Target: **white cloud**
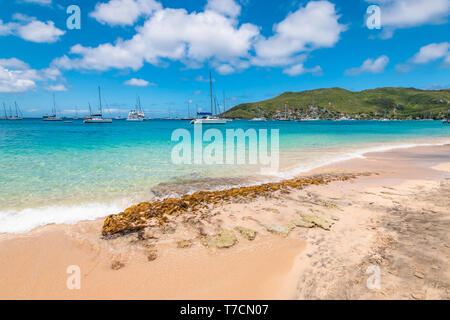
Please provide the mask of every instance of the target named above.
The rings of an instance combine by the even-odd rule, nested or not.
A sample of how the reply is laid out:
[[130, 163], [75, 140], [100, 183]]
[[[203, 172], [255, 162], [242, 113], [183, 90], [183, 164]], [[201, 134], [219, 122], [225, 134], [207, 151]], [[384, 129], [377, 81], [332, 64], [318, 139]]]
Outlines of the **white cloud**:
[[13, 34], [14, 28], [15, 28], [15, 24], [11, 23], [3, 23], [3, 20], [0, 19], [0, 36], [5, 36]]
[[40, 43], [52, 43], [58, 41], [60, 37], [66, 32], [59, 29], [54, 26], [54, 22], [50, 21], [45, 22], [34, 20], [24, 25], [21, 25], [17, 30], [17, 34], [23, 39], [29, 41]]
[[[332, 47], [339, 41], [340, 35], [347, 27], [339, 23], [339, 17], [333, 4], [327, 1], [312, 1], [290, 14], [281, 22], [274, 26], [274, 35], [265, 39], [260, 34], [260, 27], [249, 23], [242, 24], [237, 20], [241, 7], [234, 0], [209, 0], [203, 12], [188, 12], [184, 9], [158, 8], [148, 14], [143, 25], [136, 27], [136, 33], [132, 38], [124, 40], [119, 38], [113, 43], [106, 43], [93, 47], [86, 47], [79, 44], [73, 46], [68, 54], [54, 60], [53, 65], [63, 69], [75, 69], [104, 71], [112, 69], [128, 69], [137, 70], [147, 63], [157, 66], [166, 66], [169, 61], [179, 61], [189, 68], [200, 68], [206, 63], [221, 74], [229, 74], [249, 68], [251, 65], [272, 67], [279, 66], [286, 68], [286, 73], [293, 73], [306, 59], [308, 53], [314, 49]], [[130, 21], [115, 22], [109, 18], [108, 24], [133, 24], [137, 18], [135, 14]], [[103, 5], [112, 6], [113, 1], [120, 3], [125, 0], [113, 0]], [[116, 13], [113, 17], [125, 15]], [[100, 4], [95, 12], [100, 12]]]
[[113, 44], [108, 43], [93, 47], [85, 47], [77, 44], [71, 48], [70, 53], [81, 56], [77, 58], [71, 58], [64, 56], [54, 61], [55, 65], [68, 69], [83, 69], [104, 71], [112, 68], [119, 69], [129, 68], [136, 70], [142, 67], [146, 62], [155, 65], [159, 65], [165, 60], [180, 61], [187, 65], [197, 65], [209, 61], [219, 66], [225, 63], [234, 68], [240, 68], [244, 65], [241, 59], [246, 59], [252, 46], [252, 39], [259, 34], [259, 28], [251, 24], [236, 25], [236, 21], [213, 11], [197, 12], [189, 13], [183, 9], [164, 9], [158, 11], [141, 26], [136, 28], [137, 32], [130, 40], [118, 40]]
[[238, 4], [233, 0], [208, 0], [206, 7], [206, 10], [211, 10], [230, 17], [236, 17], [240, 15], [241, 10], [241, 6]]
[[389, 62], [389, 58], [385, 55], [383, 55], [378, 58], [374, 60], [375, 59], [370, 59], [370, 58], [364, 61], [364, 62], [360, 67], [356, 68], [348, 69], [345, 73], [348, 75], [356, 75], [364, 73], [382, 73]]
[[12, 58], [8, 59], [0, 59], [0, 92], [23, 92], [35, 89], [37, 86], [37, 82], [52, 80], [56, 80], [60, 75], [59, 71], [52, 68], [38, 70], [30, 68], [28, 64], [16, 58]]
[[53, 21], [42, 22], [33, 17], [29, 17], [19, 13], [13, 15], [14, 22], [12, 22], [5, 24], [0, 19], [0, 36], [12, 35], [16, 35], [27, 41], [39, 43], [53, 43], [59, 40], [60, 37], [65, 34], [65, 31], [59, 29], [55, 26]]
[[448, 54], [444, 60], [443, 66], [448, 67], [450, 67], [450, 54]]
[[[210, 81], [209, 77], [207, 78], [206, 78], [201, 75], [197, 76], [195, 79], [195, 81], [200, 82], [208, 82]], [[213, 82], [217, 81], [213, 78], [210, 80]]]
[[399, 64], [396, 67], [397, 71], [405, 73], [410, 71], [414, 69], [418, 65], [424, 65], [428, 63], [440, 60], [442, 61], [441, 67], [450, 67], [450, 42], [442, 42], [440, 43], [432, 43], [424, 46], [420, 48], [418, 52], [405, 63]]
[[231, 74], [235, 72], [235, 68], [228, 64], [222, 64], [216, 67], [216, 71], [220, 74], [224, 75]]
[[45, 88], [49, 91], [57, 92], [66, 91], [69, 90], [62, 84], [56, 84], [54, 85], [50, 85]]
[[153, 86], [157, 85], [154, 83], [150, 83], [150, 82], [143, 79], [132, 78], [124, 82], [125, 85], [135, 86], [144, 87], [150, 86], [149, 85]]
[[148, 16], [157, 10], [161, 10], [163, 5], [153, 0], [110, 0], [109, 2], [103, 3], [99, 3], [95, 6], [95, 10], [89, 14], [92, 17], [102, 24], [107, 24], [111, 26], [123, 26], [132, 25], [142, 16]]
[[[273, 27], [275, 34], [267, 39], [263, 38], [256, 43], [256, 58], [253, 59], [253, 64], [263, 66], [298, 64], [297, 55], [319, 48], [333, 47], [339, 40], [341, 33], [345, 31], [347, 27], [339, 23], [339, 16], [336, 12], [334, 4], [327, 1], [311, 1], [305, 6], [290, 14], [281, 22]], [[305, 59], [302, 56], [300, 60]]]
[[312, 68], [305, 68], [303, 64], [301, 62], [300, 64], [296, 64], [284, 69], [282, 73], [292, 76], [296, 76], [307, 73], [310, 73], [314, 75], [318, 75], [322, 74], [322, 69], [320, 66], [316, 66]]
[[411, 60], [411, 62], [418, 64], [423, 64], [443, 58], [448, 58], [450, 55], [449, 49], [450, 49], [450, 42], [443, 42], [441, 43], [434, 43], [421, 47], [418, 53], [415, 54]]
[[43, 5], [50, 5], [52, 2], [52, 0], [21, 0], [24, 2], [29, 3], [33, 3]]
[[365, 0], [371, 4], [375, 3], [379, 5], [381, 9], [381, 17], [382, 27], [385, 28], [383, 37], [386, 38], [392, 37], [394, 29], [407, 28], [428, 24], [436, 24], [445, 23], [450, 12], [450, 0], [369, 0]]
[[16, 58], [12, 58], [8, 59], [0, 59], [0, 66], [7, 68], [20, 69], [25, 69], [29, 68], [29, 65], [26, 63]]

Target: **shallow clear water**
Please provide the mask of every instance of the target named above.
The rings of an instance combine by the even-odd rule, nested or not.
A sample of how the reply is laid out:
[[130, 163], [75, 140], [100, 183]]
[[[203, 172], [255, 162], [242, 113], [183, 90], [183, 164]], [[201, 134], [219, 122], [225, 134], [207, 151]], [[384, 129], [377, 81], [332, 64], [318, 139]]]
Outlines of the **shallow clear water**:
[[259, 165], [174, 165], [171, 159], [171, 150], [177, 143], [170, 140], [174, 130], [184, 128], [193, 131], [193, 126], [187, 121], [170, 121], [156, 120], [139, 123], [115, 121], [111, 124], [83, 124], [81, 120], [72, 123], [54, 122], [44, 122], [39, 119], [26, 119], [22, 121], [0, 121], [0, 232], [18, 232], [49, 223], [61, 223], [95, 218], [119, 211], [129, 205], [156, 195], [164, 195], [285, 177], [334, 161], [360, 156], [365, 151], [409, 144], [450, 142], [450, 126], [437, 121], [398, 121], [392, 122], [362, 121], [262, 122], [236, 121], [217, 127], [225, 134], [225, 129], [279, 129], [281, 163], [281, 172], [261, 177]]

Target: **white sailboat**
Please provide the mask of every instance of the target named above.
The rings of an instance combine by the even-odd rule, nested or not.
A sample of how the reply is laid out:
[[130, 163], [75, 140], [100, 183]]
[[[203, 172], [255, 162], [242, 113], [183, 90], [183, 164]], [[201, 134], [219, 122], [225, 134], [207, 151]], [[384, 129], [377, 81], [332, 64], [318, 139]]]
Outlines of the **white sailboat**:
[[130, 111], [126, 120], [126, 121], [137, 122], [141, 122], [145, 120], [145, 114], [142, 109], [139, 96], [137, 98], [136, 107], [135, 109]]
[[190, 123], [196, 125], [196, 124], [207, 125], [214, 125], [221, 124], [219, 125], [225, 124], [229, 121], [220, 118], [218, 117], [213, 115], [213, 103], [212, 84], [212, 80], [211, 71], [210, 73], [210, 89], [211, 109], [211, 113], [197, 113], [197, 116], [201, 116], [201, 118], [197, 118], [191, 121]]
[[255, 117], [248, 121], [255, 122], [265, 122], [268, 120], [263, 116], [262, 115], [261, 109], [259, 109], [259, 113], [260, 115], [259, 117]]
[[20, 109], [15, 101], [15, 108], [16, 114], [17, 115], [13, 116], [11, 111], [11, 116], [6, 119], [9, 120], [23, 120], [23, 116], [21, 115], [19, 116], [19, 112], [21, 114], [21, 113]]
[[97, 114], [92, 114], [89, 116], [85, 117], [83, 122], [86, 123], [112, 123], [112, 119], [110, 118], [103, 118], [102, 112], [102, 108], [101, 91], [100, 87], [98, 87], [99, 99], [99, 113]]
[[75, 110], [75, 116], [71, 119], [75, 120], [78, 120], [79, 119], [78, 114], [78, 108], [76, 105]]
[[281, 121], [290, 121], [290, 119], [288, 119], [287, 114], [287, 106], [285, 103], [285, 107], [284, 118], [278, 120]]
[[53, 100], [52, 115], [47, 115], [43, 116], [43, 121], [62, 121], [62, 118], [56, 116], [56, 108], [55, 95], [53, 92]]

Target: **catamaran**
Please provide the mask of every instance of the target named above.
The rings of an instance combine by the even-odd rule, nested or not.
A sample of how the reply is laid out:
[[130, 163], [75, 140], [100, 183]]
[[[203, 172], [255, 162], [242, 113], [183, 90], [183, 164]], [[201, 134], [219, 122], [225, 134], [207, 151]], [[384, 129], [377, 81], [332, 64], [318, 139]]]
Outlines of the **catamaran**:
[[136, 107], [135, 109], [130, 111], [126, 120], [127, 121], [137, 122], [141, 122], [145, 120], [145, 114], [142, 109], [140, 101], [140, 97], [138, 95], [136, 103]]
[[210, 77], [210, 90], [211, 108], [211, 112], [209, 113], [197, 113], [197, 118], [191, 121], [190, 123], [195, 125], [198, 124], [212, 125], [219, 124], [226, 124], [228, 121], [224, 119], [220, 119], [219, 117], [213, 115], [213, 103], [212, 82], [212, 78], [211, 71], [209, 75]]
[[110, 118], [103, 118], [102, 112], [102, 108], [101, 91], [100, 87], [98, 87], [99, 99], [99, 113], [95, 114], [90, 114], [90, 116], [87, 116], [85, 117], [83, 122], [86, 123], [112, 123], [112, 119]]
[[[16, 114], [17, 115], [13, 116], [11, 111], [11, 116], [6, 119], [9, 120], [23, 120], [23, 117], [19, 107], [18, 106], [16, 102], [15, 103], [15, 108]], [[21, 114], [19, 117], [19, 113]]]
[[53, 92], [53, 100], [52, 115], [47, 115], [43, 116], [43, 121], [61, 121], [64, 120], [60, 117], [57, 117], [56, 114], [56, 108], [55, 95]]
[[250, 120], [248, 121], [257, 122], [265, 122], [268, 120], [264, 117], [257, 117], [253, 118]]

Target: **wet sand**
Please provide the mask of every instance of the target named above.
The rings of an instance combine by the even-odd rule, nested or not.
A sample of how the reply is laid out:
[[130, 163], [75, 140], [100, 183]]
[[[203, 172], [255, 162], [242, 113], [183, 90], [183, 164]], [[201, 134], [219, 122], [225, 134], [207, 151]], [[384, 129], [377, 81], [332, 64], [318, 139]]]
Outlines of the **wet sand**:
[[[107, 240], [101, 238], [103, 219], [92, 222], [81, 222], [74, 225], [51, 225], [20, 235], [0, 235], [0, 299], [11, 299], [245, 299], [450, 299], [450, 250], [448, 240], [450, 229], [450, 146], [434, 147], [421, 147], [368, 154], [365, 159], [350, 160], [317, 169], [304, 175], [338, 173], [371, 173], [350, 181], [334, 182], [327, 185], [312, 186], [286, 194], [277, 192], [270, 196], [238, 201], [212, 207], [198, 215], [181, 216], [169, 221], [168, 227], [151, 226], [143, 232], [130, 234]], [[232, 230], [238, 240], [227, 248], [206, 247], [202, 244], [201, 237], [217, 235], [221, 230]], [[68, 290], [66, 283], [69, 275], [65, 272], [71, 264], [81, 268], [81, 290]], [[381, 288], [375, 291], [366, 286], [369, 266], [378, 266], [381, 272]], [[330, 231], [316, 225], [303, 225], [305, 216], [314, 216], [333, 224]], [[255, 240], [248, 240], [235, 229], [240, 226], [257, 232]], [[188, 248], [179, 248], [177, 243], [182, 240], [190, 240]]]

